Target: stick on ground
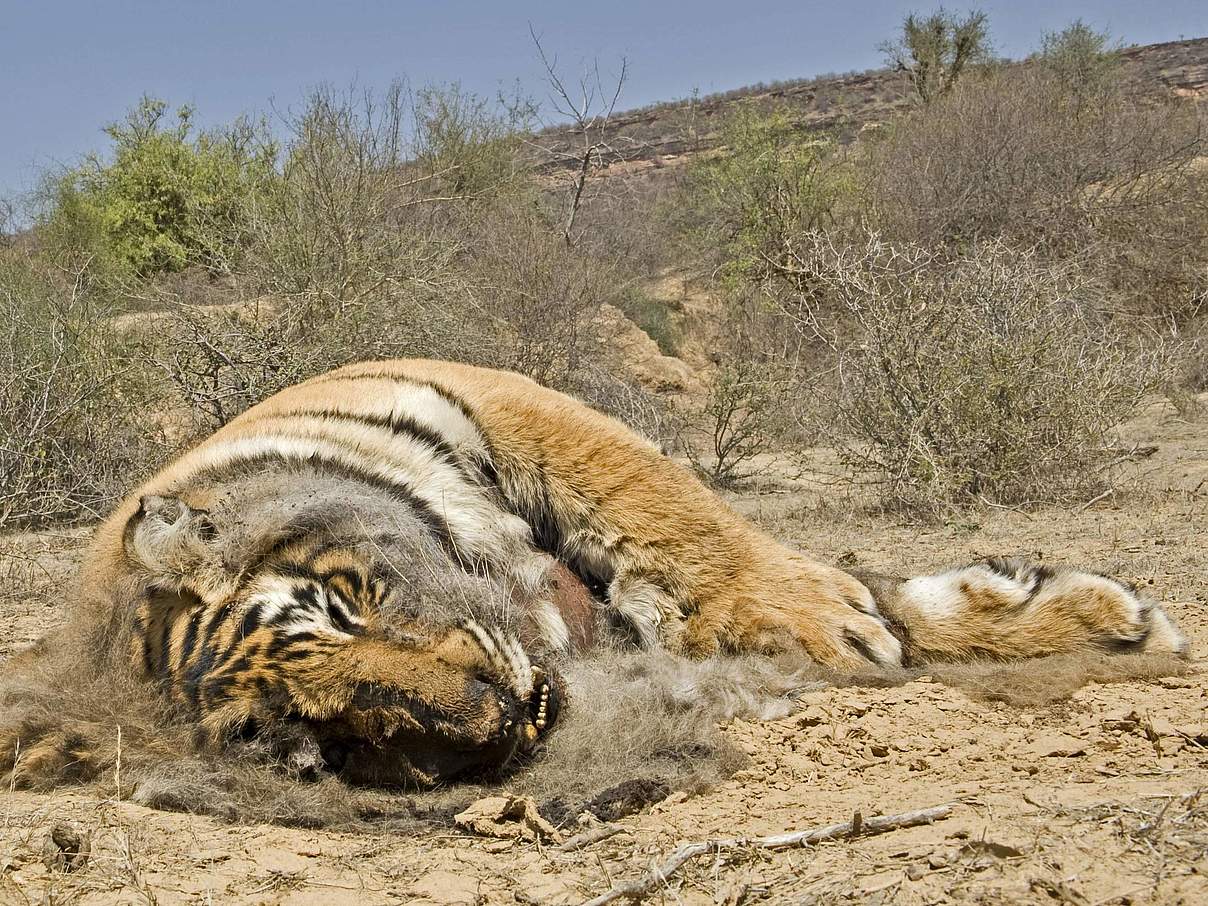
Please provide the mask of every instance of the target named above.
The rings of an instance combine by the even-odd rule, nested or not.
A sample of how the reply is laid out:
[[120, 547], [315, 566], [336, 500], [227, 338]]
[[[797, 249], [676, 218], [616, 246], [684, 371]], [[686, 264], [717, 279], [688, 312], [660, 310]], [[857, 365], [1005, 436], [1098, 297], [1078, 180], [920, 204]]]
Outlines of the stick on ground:
[[556, 847], [559, 852], [572, 852], [609, 838], [626, 830], [623, 826], [612, 824], [602, 824], [596, 827], [572, 837]]
[[718, 839], [686, 844], [680, 847], [664, 862], [640, 878], [619, 883], [606, 893], [585, 902], [582, 906], [603, 906], [621, 898], [640, 900], [666, 881], [670, 876], [687, 862], [696, 857], [707, 853], [733, 849], [750, 848], [773, 850], [810, 845], [829, 840], [858, 836], [868, 836], [898, 829], [932, 823], [948, 817], [952, 811], [952, 805], [943, 805], [906, 813], [860, 818], [858, 813], [850, 821], [802, 831], [798, 831], [763, 837]]

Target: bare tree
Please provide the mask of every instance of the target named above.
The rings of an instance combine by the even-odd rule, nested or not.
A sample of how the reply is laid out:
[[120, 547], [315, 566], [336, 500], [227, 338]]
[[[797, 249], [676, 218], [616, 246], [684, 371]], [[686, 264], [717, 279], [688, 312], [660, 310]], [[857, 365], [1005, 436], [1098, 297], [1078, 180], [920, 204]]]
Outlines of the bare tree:
[[903, 23], [901, 36], [897, 40], [884, 42], [880, 48], [892, 68], [906, 73], [919, 99], [926, 104], [949, 91], [969, 65], [987, 60], [991, 56], [986, 13], [974, 9], [961, 19], [941, 7], [935, 12], [925, 17], [915, 13], [909, 14]]
[[11, 200], [0, 198], [0, 248], [10, 244], [18, 230], [17, 225], [17, 218], [15, 206]]
[[540, 146], [540, 150], [557, 164], [567, 168], [571, 174], [566, 212], [563, 222], [563, 237], [568, 248], [576, 245], [575, 224], [585, 198], [585, 191], [591, 173], [626, 158], [616, 147], [620, 143], [635, 144], [630, 140], [609, 134], [611, 121], [627, 77], [627, 60], [622, 56], [620, 70], [614, 82], [606, 86], [597, 60], [580, 76], [576, 85], [570, 86], [558, 72], [557, 59], [549, 57], [531, 25], [530, 32], [551, 89], [551, 105], [559, 116], [570, 121], [569, 130], [573, 137], [567, 148], [549, 143]]

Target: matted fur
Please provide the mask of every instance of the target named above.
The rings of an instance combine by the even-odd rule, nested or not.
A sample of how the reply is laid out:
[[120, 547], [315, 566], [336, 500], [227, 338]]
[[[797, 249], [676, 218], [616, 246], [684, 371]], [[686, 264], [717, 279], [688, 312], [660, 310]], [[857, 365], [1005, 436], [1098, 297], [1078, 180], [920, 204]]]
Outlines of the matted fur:
[[[1159, 606], [1119, 581], [1092, 573], [997, 558], [914, 579], [851, 574], [786, 548], [734, 513], [686, 472], [612, 420], [520, 376], [440, 362], [400, 361], [351, 366], [288, 389], [239, 417], [133, 493], [96, 532], [66, 628], [4, 671], [0, 762], [22, 786], [107, 781], [121, 745], [122, 777], [147, 804], [290, 822], [349, 822], [367, 811], [417, 821], [463, 793], [422, 794], [398, 816], [376, 798], [342, 793], [332, 774], [361, 783], [423, 787], [506, 774], [508, 784], [571, 808], [602, 785], [638, 778], [673, 786], [714, 780], [735, 762], [716, 726], [733, 717], [775, 718], [791, 710], [793, 691], [844, 676], [885, 684], [909, 678], [920, 664], [1058, 656], [1051, 671], [944, 667], [952, 681], [1003, 699], [1052, 696], [1087, 677], [1170, 669], [1187, 645]], [[593, 633], [571, 633], [554, 592], [560, 562], [596, 593]]]
[[[230, 821], [353, 829], [372, 825], [406, 832], [451, 824], [451, 815], [485, 791], [475, 784], [404, 795], [350, 788], [336, 778], [300, 779], [252, 749], [231, 748], [220, 757], [199, 755], [193, 743], [197, 722], [176, 710], [122, 663], [82, 681], [74, 673], [80, 640], [59, 636], [50, 641], [55, 654], [8, 673], [0, 685], [8, 741], [17, 728], [80, 726], [88, 731], [90, 750], [77, 775], [80, 783], [102, 795], [114, 795], [119, 726], [121, 730], [121, 779], [124, 797], [151, 807], [208, 814]], [[921, 670], [842, 678], [799, 657], [724, 656], [699, 663], [656, 651], [603, 652], [578, 662], [566, 677], [571, 701], [563, 725], [540, 754], [491, 786], [531, 795], [553, 816], [570, 815], [602, 792], [629, 781], [654, 781], [673, 791], [705, 789], [747, 764], [746, 755], [727, 742], [723, 722], [730, 718], [774, 718], [791, 712], [798, 689], [819, 689], [831, 683], [886, 686], [911, 681]], [[1176, 674], [1187, 668], [1178, 658], [1149, 655], [1112, 656], [1085, 654], [1053, 656], [1020, 664], [945, 665], [928, 670], [936, 681], [956, 686], [973, 697], [1005, 701], [1022, 708], [1057, 703], [1088, 682], [1109, 682]], [[609, 707], [574, 707], [585, 698], [609, 702]], [[19, 764], [34, 787], [39, 773]]]

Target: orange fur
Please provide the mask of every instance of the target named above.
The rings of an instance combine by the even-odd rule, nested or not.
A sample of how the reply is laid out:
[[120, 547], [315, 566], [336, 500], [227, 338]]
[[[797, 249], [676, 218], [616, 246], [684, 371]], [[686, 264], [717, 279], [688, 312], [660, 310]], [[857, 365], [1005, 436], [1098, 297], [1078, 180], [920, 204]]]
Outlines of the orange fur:
[[[1111, 578], [1000, 559], [911, 580], [850, 574], [785, 547], [731, 510], [696, 479], [618, 422], [519, 375], [445, 362], [410, 360], [355, 364], [291, 387], [246, 412], [161, 471], [120, 505], [97, 531], [83, 570], [75, 620], [130, 624], [134, 658], [186, 706], [196, 707], [213, 738], [292, 721], [309, 727], [320, 741], [368, 752], [352, 773], [428, 785], [469, 767], [501, 763], [532, 742], [555, 717], [557, 692], [551, 664], [593, 644], [593, 621], [691, 658], [798, 646], [824, 667], [853, 672], [923, 660], [1007, 659], [1083, 649], [1186, 653], [1186, 643], [1160, 608]], [[432, 605], [408, 584], [430, 568], [429, 585], [475, 583], [466, 601]], [[258, 527], [253, 502], [238, 496], [261, 480], [273, 482], [255, 501], [267, 513], [279, 496], [286, 511]], [[402, 554], [367, 550], [390, 533], [416, 542]], [[308, 483], [337, 482], [317, 504], [308, 503]], [[394, 500], [408, 527], [392, 527], [380, 511]], [[345, 514], [294, 525], [290, 513]], [[568, 570], [603, 599], [595, 604]], [[530, 675], [530, 653], [546, 664]]]

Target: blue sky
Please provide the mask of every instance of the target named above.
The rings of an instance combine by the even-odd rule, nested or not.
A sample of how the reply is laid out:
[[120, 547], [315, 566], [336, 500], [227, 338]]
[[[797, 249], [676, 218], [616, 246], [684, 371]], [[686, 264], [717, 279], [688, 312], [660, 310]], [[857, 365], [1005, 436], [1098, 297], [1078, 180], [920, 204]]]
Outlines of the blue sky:
[[[465, 88], [488, 96], [518, 79], [526, 92], [544, 99], [541, 71], [529, 35], [529, 23], [571, 74], [596, 56], [607, 73], [627, 56], [631, 70], [621, 106], [628, 107], [767, 81], [879, 66], [877, 43], [892, 35], [907, 10], [934, 8], [927, 2], [758, 2], [754, 0], [613, 0], [607, 3], [527, 2], [386, 2], [382, 0], [158, 0], [149, 3], [130, 0], [0, 0], [0, 196], [10, 197], [33, 186], [39, 171], [106, 146], [101, 126], [117, 119], [144, 93], [196, 107], [202, 125], [228, 121], [240, 113], [290, 105], [315, 84], [383, 86], [402, 76], [415, 85], [460, 81]], [[1079, 18], [1132, 44], [1208, 35], [1208, 2], [1197, 0], [1066, 2], [1017, 1], [976, 4], [989, 14], [995, 48], [1000, 54], [1019, 57], [1035, 47], [1041, 34]]]

